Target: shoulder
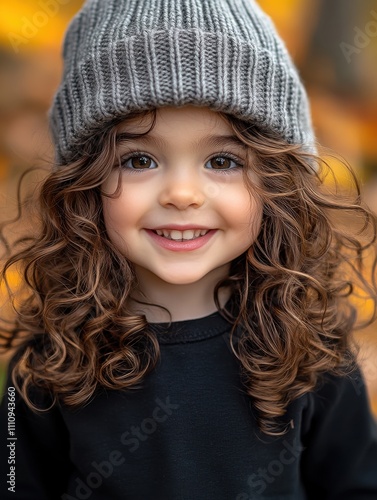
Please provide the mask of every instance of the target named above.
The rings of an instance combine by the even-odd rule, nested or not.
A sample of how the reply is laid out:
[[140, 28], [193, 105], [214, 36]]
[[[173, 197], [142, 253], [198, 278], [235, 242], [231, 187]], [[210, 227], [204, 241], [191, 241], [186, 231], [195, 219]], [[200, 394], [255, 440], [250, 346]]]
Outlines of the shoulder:
[[351, 499], [372, 498], [372, 495], [377, 495], [377, 424], [371, 410], [364, 380], [359, 366], [355, 365], [349, 373], [342, 375], [335, 375], [327, 372], [323, 375], [315, 391], [308, 395], [309, 406], [301, 439], [304, 449], [302, 457], [302, 473], [307, 489], [311, 494], [311, 498], [347, 498]]
[[312, 401], [320, 408], [326, 406], [326, 404], [330, 403], [334, 405], [349, 401], [356, 401], [360, 398], [363, 399], [366, 395], [366, 384], [360, 367], [356, 362], [343, 374], [335, 374], [331, 372], [324, 372], [319, 378], [316, 389], [310, 394]]
[[307, 394], [306, 430], [310, 432], [318, 428], [335, 428], [340, 422], [342, 427], [347, 421], [348, 425], [364, 425], [370, 428], [376, 425], [374, 418], [372, 414], [365, 380], [361, 370], [358, 364], [354, 363], [352, 367], [347, 373], [340, 375], [328, 372], [321, 375], [315, 390]]

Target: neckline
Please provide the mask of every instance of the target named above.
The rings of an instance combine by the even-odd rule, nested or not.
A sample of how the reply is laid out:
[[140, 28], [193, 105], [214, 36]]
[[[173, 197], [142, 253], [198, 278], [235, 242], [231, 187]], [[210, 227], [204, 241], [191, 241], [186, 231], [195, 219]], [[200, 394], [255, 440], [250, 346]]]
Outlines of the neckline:
[[[217, 336], [226, 332], [232, 324], [222, 316], [218, 310], [208, 315], [203, 317], [179, 321], [158, 323], [149, 323], [149, 327], [155, 334], [160, 344], [169, 344], [195, 342]], [[228, 310], [232, 300], [230, 298], [223, 308]]]

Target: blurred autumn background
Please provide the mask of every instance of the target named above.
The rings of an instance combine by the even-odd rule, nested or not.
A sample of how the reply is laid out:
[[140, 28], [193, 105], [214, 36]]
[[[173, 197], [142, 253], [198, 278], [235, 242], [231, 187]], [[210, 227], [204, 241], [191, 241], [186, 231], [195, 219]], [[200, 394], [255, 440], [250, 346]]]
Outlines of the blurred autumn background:
[[[342, 156], [355, 168], [363, 186], [363, 197], [377, 214], [377, 0], [365, 0], [358, 2], [351, 0], [286, 0], [282, 2], [260, 0], [260, 4], [273, 19], [299, 69], [311, 99], [314, 125], [319, 142]], [[53, 154], [48, 132], [47, 111], [62, 74], [61, 44], [68, 22], [83, 4], [83, 0], [14, 0], [8, 3], [3, 0], [0, 6], [0, 199], [1, 221], [16, 215], [16, 184], [22, 172], [36, 163], [48, 168]], [[377, 343], [376, 324], [356, 334], [362, 347], [360, 360], [368, 386], [374, 412], [377, 416]], [[368, 303], [360, 302], [361, 314], [368, 315]], [[340, 183], [347, 186], [348, 178], [340, 174]], [[4, 373], [6, 362], [3, 358], [0, 373]]]

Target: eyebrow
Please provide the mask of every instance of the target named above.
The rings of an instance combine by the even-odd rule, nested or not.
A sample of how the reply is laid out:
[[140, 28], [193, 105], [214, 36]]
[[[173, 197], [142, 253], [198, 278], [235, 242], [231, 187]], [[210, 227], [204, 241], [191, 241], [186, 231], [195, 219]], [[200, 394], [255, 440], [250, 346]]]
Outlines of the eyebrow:
[[[210, 136], [205, 136], [200, 139], [192, 144], [192, 148], [199, 148], [207, 144], [214, 147], [229, 146], [234, 146], [239, 147], [246, 149], [247, 147], [237, 136], [233, 135], [208, 135]], [[121, 133], [116, 136], [116, 141], [117, 145], [121, 145], [133, 141], [145, 143], [149, 143], [153, 145], [162, 149], [168, 147], [168, 143], [162, 138], [147, 134], [147, 135], [136, 137], [130, 137], [130, 135], [126, 133]]]

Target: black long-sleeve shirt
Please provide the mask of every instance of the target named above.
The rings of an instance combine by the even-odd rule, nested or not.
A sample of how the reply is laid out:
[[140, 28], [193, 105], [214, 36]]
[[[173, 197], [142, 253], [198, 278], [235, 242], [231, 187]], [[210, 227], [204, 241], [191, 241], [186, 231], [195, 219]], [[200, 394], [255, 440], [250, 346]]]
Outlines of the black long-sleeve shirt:
[[[94, 399], [84, 407], [74, 410], [59, 404], [43, 414], [34, 414], [17, 394], [15, 410], [15, 440], [7, 432], [7, 388], [0, 408], [1, 466], [0, 498], [26, 500], [84, 499], [97, 500], [324, 500], [377, 500], [377, 425], [371, 414], [364, 383], [359, 371], [348, 377], [325, 376], [318, 389], [299, 398], [289, 405], [286, 420], [291, 423], [288, 433], [279, 437], [266, 436], [258, 430], [251, 402], [241, 385], [239, 362], [229, 348], [229, 323], [217, 312], [203, 318], [174, 322], [167, 332], [164, 324], [152, 324], [161, 346], [161, 358], [156, 368], [146, 377], [142, 388], [125, 391], [99, 391]], [[9, 459], [13, 459], [15, 454], [15, 493], [9, 490], [11, 482]]]

